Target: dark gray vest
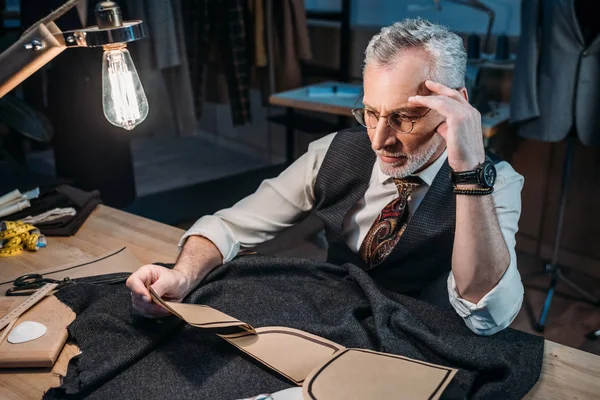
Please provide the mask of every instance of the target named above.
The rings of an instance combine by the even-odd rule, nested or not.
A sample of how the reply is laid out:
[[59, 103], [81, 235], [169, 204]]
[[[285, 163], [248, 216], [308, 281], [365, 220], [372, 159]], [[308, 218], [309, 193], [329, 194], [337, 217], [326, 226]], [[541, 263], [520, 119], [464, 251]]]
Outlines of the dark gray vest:
[[[411, 219], [402, 237], [389, 257], [383, 263], [367, 272], [383, 287], [401, 293], [407, 294], [443, 306], [449, 305], [446, 286], [446, 280], [451, 268], [451, 264], [455, 225], [455, 198], [449, 178], [450, 166], [445, 162], [433, 182], [425, 197]], [[327, 238], [329, 245], [328, 262], [335, 264], [351, 263], [367, 270], [366, 265], [359, 256], [346, 245], [342, 232], [343, 220], [352, 207], [364, 196], [368, 186], [376, 156], [371, 147], [370, 141], [364, 128], [351, 128], [337, 134], [329, 148], [317, 177], [315, 185], [316, 206], [315, 213], [325, 224]]]

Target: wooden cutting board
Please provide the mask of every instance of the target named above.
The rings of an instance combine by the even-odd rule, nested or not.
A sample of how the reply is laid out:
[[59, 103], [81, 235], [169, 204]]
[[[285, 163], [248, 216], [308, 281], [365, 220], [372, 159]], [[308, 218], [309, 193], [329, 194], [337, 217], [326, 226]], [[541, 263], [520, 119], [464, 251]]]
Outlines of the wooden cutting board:
[[[34, 321], [44, 324], [47, 328], [47, 332], [41, 337], [33, 341], [16, 344], [9, 343], [6, 336], [0, 344], [0, 368], [45, 367], [52, 367], [59, 355], [68, 337], [67, 327], [75, 318], [75, 313], [68, 307], [59, 301], [56, 297], [51, 295], [20, 316], [14, 326], [18, 326], [23, 321]], [[4, 314], [22, 302], [24, 298], [15, 300], [14, 298], [0, 297], [0, 316]]]
[[[8, 343], [5, 337], [0, 343], [0, 368], [43, 367], [52, 367], [66, 342], [68, 334], [66, 328], [75, 318], [73, 311], [53, 296], [49, 296], [20, 317], [14, 326], [24, 321], [34, 321], [46, 325], [48, 329], [45, 335], [33, 341], [17, 344]], [[53, 279], [74, 278], [118, 272], [132, 272], [139, 268], [140, 264], [137, 260], [127, 249], [123, 249], [109, 253], [105, 256], [97, 259], [49, 269], [36, 272]], [[0, 296], [0, 317], [6, 314], [27, 299], [26, 295], [13, 297]], [[61, 357], [58, 362], [65, 365], [58, 366], [58, 370], [63, 371], [70, 358], [78, 352], [70, 351], [68, 357]], [[0, 293], [4, 293], [7, 288], [11, 286], [15, 276], [0, 284]], [[1, 330], [0, 337], [5, 332]]]

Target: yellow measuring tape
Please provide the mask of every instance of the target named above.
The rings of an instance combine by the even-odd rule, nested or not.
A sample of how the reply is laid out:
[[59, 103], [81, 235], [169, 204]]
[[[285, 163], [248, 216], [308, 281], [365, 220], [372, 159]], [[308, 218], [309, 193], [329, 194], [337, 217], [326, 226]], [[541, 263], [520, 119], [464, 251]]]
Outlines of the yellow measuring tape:
[[41, 234], [40, 230], [30, 224], [26, 224], [20, 221], [15, 222], [9, 221], [4, 221], [0, 223], [0, 257], [8, 257], [17, 255], [23, 252], [24, 248], [31, 251], [37, 251], [38, 249], [46, 246], [46, 241], [45, 236]]

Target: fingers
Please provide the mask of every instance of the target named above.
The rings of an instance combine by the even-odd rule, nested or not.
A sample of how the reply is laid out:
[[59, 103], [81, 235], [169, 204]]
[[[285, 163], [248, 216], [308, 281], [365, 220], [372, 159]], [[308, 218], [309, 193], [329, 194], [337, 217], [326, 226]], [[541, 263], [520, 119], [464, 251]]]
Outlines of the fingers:
[[147, 265], [142, 267], [130, 276], [126, 283], [132, 293], [132, 299], [133, 309], [141, 315], [153, 318], [168, 316], [170, 312], [158, 304], [153, 303], [151, 294], [148, 288], [151, 286], [158, 296], [173, 301], [181, 301], [185, 296], [189, 290], [189, 284], [186, 279], [186, 276], [180, 272], [155, 265]]
[[142, 267], [136, 271], [127, 279], [126, 284], [127, 286], [132, 292], [134, 294], [145, 299], [147, 302], [151, 302], [151, 297], [149, 292], [147, 288], [147, 285], [152, 283], [153, 273], [152, 275], [151, 266], [147, 265]]
[[160, 275], [160, 279], [156, 279], [151, 283], [151, 287], [158, 296], [163, 297], [166, 295], [172, 298], [178, 298], [179, 292], [181, 287], [181, 283], [178, 278], [179, 274], [174, 273], [174, 271], [166, 271]]
[[162, 267], [154, 265], [147, 265], [140, 268], [129, 277], [126, 283], [127, 287], [131, 290], [133, 308], [135, 312], [146, 317], [153, 318], [159, 318], [171, 314], [161, 306], [153, 303], [150, 293], [146, 286], [155, 284], [161, 275], [160, 270]]
[[133, 309], [136, 313], [145, 317], [152, 318], [161, 318], [170, 315], [170, 312], [158, 304], [146, 301], [141, 297], [132, 293], [132, 303]]
[[426, 87], [434, 93], [440, 95], [446, 96], [458, 101], [464, 104], [468, 102], [462, 94], [458, 91], [450, 88], [440, 83], [426, 79], [425, 83]]
[[422, 96], [416, 95], [418, 96], [412, 96], [408, 99], [411, 104], [426, 107], [432, 109], [436, 111], [440, 114], [447, 118], [457, 115], [462, 107], [460, 103], [445, 96], [441, 95], [434, 95]]
[[435, 131], [439, 134], [445, 139], [447, 139], [447, 135], [448, 127], [446, 122], [444, 121], [443, 121], [436, 127]]

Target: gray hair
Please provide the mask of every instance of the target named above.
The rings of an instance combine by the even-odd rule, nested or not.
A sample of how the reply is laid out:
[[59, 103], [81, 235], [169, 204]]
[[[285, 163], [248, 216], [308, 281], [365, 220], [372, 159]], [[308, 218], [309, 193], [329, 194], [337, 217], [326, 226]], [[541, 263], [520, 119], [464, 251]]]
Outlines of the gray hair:
[[364, 66], [371, 63], [383, 67], [391, 67], [401, 51], [407, 49], [422, 49], [430, 54], [430, 79], [455, 89], [465, 86], [465, 76], [467, 56], [462, 39], [445, 27], [419, 18], [417, 19], [406, 19], [384, 28], [370, 40], [365, 52]]

